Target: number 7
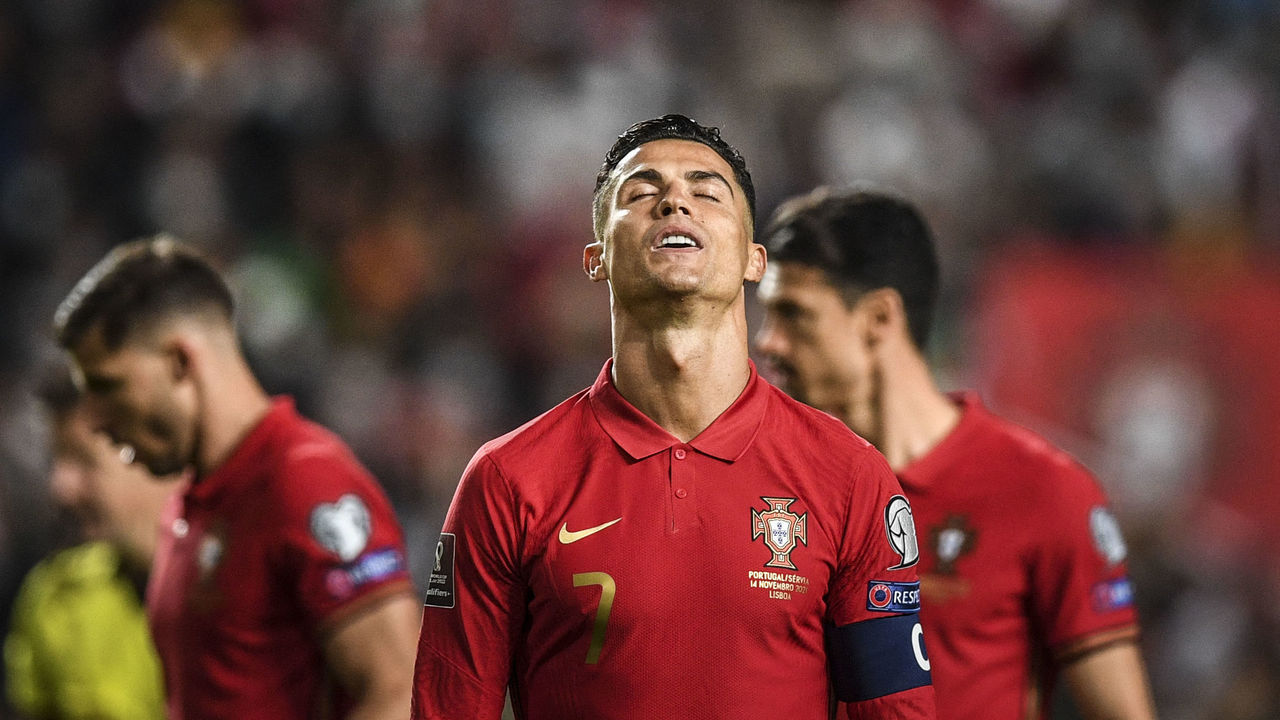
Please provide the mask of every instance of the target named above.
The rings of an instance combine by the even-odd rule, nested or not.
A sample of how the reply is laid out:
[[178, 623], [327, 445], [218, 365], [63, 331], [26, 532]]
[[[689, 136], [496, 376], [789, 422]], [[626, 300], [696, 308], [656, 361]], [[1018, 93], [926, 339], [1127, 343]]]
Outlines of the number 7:
[[615, 582], [609, 574], [602, 572], [575, 573], [572, 577], [574, 588], [595, 585], [601, 586], [601, 595], [592, 632], [591, 639], [586, 659], [586, 664], [596, 664], [599, 660], [612, 607], [616, 590]]

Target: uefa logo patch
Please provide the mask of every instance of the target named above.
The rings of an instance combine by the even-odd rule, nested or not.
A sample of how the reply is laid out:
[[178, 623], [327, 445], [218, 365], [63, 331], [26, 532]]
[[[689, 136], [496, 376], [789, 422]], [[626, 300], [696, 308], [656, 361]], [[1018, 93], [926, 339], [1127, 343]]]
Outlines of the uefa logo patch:
[[868, 594], [868, 601], [871, 606], [876, 609], [882, 610], [888, 607], [892, 599], [892, 592], [888, 585], [881, 583], [875, 583], [870, 588]]
[[867, 607], [868, 611], [891, 612], [898, 613], [917, 612], [920, 607], [920, 585], [919, 581], [906, 583], [900, 582], [872, 580], [868, 582]]

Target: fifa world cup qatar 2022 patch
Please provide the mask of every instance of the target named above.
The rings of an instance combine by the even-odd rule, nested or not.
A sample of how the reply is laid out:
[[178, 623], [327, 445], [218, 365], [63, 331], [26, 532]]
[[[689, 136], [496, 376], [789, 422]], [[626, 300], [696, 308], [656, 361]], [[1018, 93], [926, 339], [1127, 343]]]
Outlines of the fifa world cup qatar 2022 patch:
[[[807, 546], [808, 524], [808, 513], [794, 513], [789, 508], [798, 498], [761, 497], [769, 507], [763, 510], [751, 508], [751, 541], [762, 539], [771, 556], [762, 565], [766, 568], [776, 568], [794, 571], [798, 569], [791, 557], [799, 544]], [[788, 600], [795, 594], [806, 594], [809, 589], [809, 578], [794, 572], [782, 572], [766, 570], [754, 570], [748, 572], [749, 587], [767, 592], [770, 599]]]
[[900, 557], [900, 562], [886, 569], [891, 570], [904, 569], [915, 565], [919, 558], [918, 544], [912, 511], [906, 498], [901, 495], [893, 495], [886, 506], [884, 514], [887, 535], [889, 543], [893, 550]]
[[456, 536], [452, 533], [442, 532], [435, 551], [435, 563], [429, 575], [425, 595], [425, 606], [449, 609], [455, 607], [456, 602], [455, 583], [455, 558]]

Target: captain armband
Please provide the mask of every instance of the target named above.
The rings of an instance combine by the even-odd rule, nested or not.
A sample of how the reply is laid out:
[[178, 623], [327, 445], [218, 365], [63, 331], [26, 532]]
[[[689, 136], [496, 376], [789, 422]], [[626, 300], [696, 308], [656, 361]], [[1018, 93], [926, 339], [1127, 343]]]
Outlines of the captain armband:
[[832, 683], [837, 699], [843, 702], [856, 702], [869, 700], [931, 684], [930, 665], [924, 644], [923, 634], [917, 613], [908, 613], [837, 626], [825, 624], [825, 637]]

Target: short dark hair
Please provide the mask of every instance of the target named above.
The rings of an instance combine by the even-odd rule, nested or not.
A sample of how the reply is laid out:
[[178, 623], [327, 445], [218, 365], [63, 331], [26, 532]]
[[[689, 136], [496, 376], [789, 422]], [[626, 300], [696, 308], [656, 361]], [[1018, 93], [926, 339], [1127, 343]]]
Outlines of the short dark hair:
[[608, 152], [597, 175], [593, 197], [593, 224], [598, 237], [603, 213], [603, 193], [612, 173], [622, 159], [636, 148], [649, 142], [666, 139], [688, 140], [703, 144], [715, 151], [731, 168], [736, 182], [744, 192], [753, 224], [756, 216], [756, 202], [754, 186], [744, 158], [739, 151], [722, 139], [719, 128], [704, 126], [689, 117], [678, 114], [668, 114], [661, 117], [636, 123], [619, 136]]
[[892, 288], [901, 295], [912, 340], [921, 351], [926, 347], [940, 284], [940, 273], [932, 231], [914, 205], [893, 193], [865, 188], [834, 189], [823, 187], [785, 202], [774, 214], [762, 237], [771, 261], [796, 262], [822, 270], [830, 283], [841, 292], [850, 308], [863, 294], [881, 288]]
[[50, 362], [41, 373], [34, 394], [54, 417], [60, 419], [65, 418], [76, 406], [80, 400], [80, 392], [74, 380], [71, 367], [65, 362]]
[[79, 281], [55, 313], [54, 328], [58, 343], [65, 348], [74, 348], [94, 327], [100, 327], [107, 349], [116, 350], [133, 333], [150, 327], [158, 321], [178, 315], [215, 314], [231, 323], [235, 304], [230, 291], [217, 270], [197, 251], [180, 243], [169, 235], [150, 237], [116, 246]]

